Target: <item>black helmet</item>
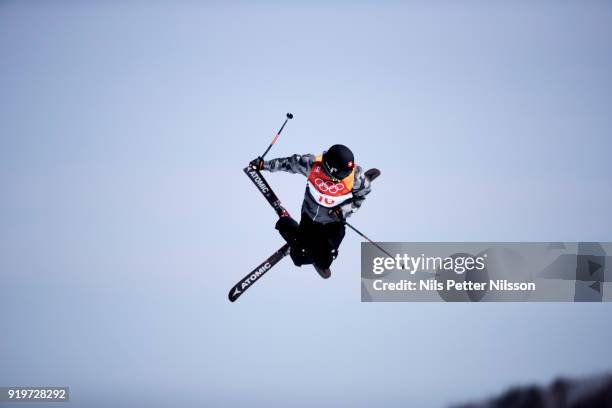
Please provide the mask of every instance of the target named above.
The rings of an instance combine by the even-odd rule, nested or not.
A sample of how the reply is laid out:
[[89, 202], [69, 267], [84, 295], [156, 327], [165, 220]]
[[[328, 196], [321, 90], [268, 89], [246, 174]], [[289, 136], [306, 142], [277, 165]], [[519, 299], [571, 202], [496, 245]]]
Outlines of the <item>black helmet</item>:
[[347, 147], [341, 144], [337, 144], [332, 146], [326, 151], [323, 154], [322, 158], [323, 166], [328, 175], [333, 178], [339, 180], [343, 179], [351, 173], [354, 167], [354, 157], [352, 151]]

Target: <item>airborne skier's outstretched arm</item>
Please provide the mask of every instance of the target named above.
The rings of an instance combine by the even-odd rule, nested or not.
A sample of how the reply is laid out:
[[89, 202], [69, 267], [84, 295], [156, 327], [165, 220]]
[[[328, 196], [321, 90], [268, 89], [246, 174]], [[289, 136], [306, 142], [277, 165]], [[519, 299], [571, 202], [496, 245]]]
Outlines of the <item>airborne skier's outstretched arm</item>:
[[249, 164], [254, 168], [258, 170], [266, 170], [272, 172], [283, 171], [295, 174], [301, 174], [307, 177], [315, 161], [315, 156], [311, 154], [307, 154], [301, 155], [295, 154], [285, 158], [278, 158], [266, 161], [260, 158], [255, 159]]

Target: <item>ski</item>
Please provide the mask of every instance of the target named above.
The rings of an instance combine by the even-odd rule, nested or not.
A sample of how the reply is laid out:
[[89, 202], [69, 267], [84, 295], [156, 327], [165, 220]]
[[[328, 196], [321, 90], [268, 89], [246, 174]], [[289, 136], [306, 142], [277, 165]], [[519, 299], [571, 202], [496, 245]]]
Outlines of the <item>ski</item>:
[[313, 263], [313, 266], [320, 276], [324, 279], [328, 279], [331, 275], [331, 271], [329, 268], [325, 269], [322, 269], [317, 266]]
[[379, 169], [375, 168], [371, 168], [364, 173], [364, 175], [370, 182], [374, 180], [381, 175], [381, 171]]
[[277, 214], [280, 217], [289, 215], [272, 189], [261, 173], [257, 170], [251, 168], [248, 166], [242, 170], [245, 172], [245, 173], [258, 189], [270, 204], [273, 208]]
[[262, 263], [232, 287], [228, 294], [228, 299], [232, 302], [236, 301], [242, 294], [258, 280], [277, 263], [289, 253], [290, 249], [289, 244], [285, 244]]

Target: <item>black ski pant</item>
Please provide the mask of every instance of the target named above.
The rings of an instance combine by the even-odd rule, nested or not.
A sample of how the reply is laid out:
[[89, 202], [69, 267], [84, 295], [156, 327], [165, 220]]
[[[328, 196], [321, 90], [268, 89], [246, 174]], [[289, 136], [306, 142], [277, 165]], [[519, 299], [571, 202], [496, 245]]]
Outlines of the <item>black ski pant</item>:
[[290, 255], [295, 265], [300, 266], [304, 264], [313, 264], [322, 269], [327, 269], [337, 256], [339, 247], [345, 235], [345, 225], [341, 222], [334, 222], [323, 224], [312, 221], [307, 215], [302, 214], [300, 224], [290, 217], [281, 217], [276, 224], [276, 228], [291, 247]]

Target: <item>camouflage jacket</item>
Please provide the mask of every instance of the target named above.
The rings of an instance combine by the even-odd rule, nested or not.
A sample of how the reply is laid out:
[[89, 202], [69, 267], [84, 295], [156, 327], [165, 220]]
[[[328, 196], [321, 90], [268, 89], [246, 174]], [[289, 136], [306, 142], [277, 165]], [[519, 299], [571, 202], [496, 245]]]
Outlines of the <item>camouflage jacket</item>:
[[[273, 159], [264, 162], [263, 169], [271, 172], [282, 171], [288, 172], [294, 174], [298, 173], [308, 177], [315, 160], [315, 155], [309, 154], [300, 155], [296, 154], [289, 157]], [[357, 165], [354, 172], [354, 181], [352, 191], [354, 197], [339, 205], [345, 218], [356, 212], [361, 206], [367, 195], [371, 190], [371, 183], [364, 175], [364, 171], [361, 167]], [[318, 204], [308, 190], [307, 185], [301, 212], [305, 214], [314, 221], [323, 224], [341, 221], [335, 216], [329, 214], [329, 209]]]

